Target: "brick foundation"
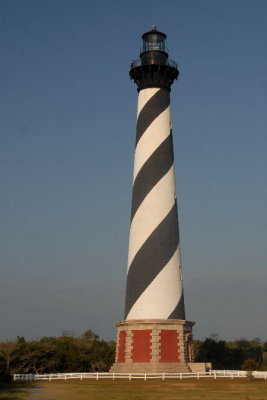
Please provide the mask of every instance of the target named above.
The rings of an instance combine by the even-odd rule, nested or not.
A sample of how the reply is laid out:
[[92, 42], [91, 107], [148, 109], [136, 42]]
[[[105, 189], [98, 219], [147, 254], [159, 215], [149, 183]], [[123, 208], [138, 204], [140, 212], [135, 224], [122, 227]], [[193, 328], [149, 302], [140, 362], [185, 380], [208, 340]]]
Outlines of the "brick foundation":
[[191, 372], [188, 363], [192, 363], [192, 351], [191, 346], [193, 322], [182, 320], [164, 320], [129, 320], [116, 322], [117, 332], [116, 361], [111, 368], [110, 372]]
[[179, 333], [175, 330], [169, 330], [163, 329], [165, 330], [160, 330], [160, 336], [159, 341], [160, 345], [159, 354], [159, 362], [180, 362], [180, 353], [179, 348], [180, 350], [179, 339]]
[[120, 331], [119, 333], [119, 337], [117, 349], [118, 353], [117, 361], [120, 362], [124, 363], [125, 361], [125, 354], [126, 336], [126, 331]]

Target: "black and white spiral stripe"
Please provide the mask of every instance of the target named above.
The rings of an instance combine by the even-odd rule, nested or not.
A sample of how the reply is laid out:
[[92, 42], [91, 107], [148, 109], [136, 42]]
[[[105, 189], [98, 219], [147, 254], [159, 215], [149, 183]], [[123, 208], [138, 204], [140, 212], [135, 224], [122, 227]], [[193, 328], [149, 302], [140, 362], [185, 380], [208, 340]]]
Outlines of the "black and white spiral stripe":
[[180, 257], [178, 219], [176, 199], [172, 137], [170, 113], [170, 98], [168, 89], [148, 88], [139, 91], [135, 157], [134, 170], [132, 204], [131, 223], [129, 243], [128, 267], [125, 313], [125, 319], [149, 319], [160, 318], [185, 319]]

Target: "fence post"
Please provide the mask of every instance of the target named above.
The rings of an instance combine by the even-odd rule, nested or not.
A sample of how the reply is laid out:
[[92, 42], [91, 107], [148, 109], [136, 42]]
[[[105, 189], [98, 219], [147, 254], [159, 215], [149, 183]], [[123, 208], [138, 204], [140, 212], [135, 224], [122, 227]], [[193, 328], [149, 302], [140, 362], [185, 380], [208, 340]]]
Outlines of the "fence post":
[[216, 379], [216, 370], [214, 370], [214, 379]]
[[112, 376], [113, 380], [114, 382], [115, 376], [114, 372]]
[[197, 374], [197, 378], [198, 380], [200, 376], [199, 375], [199, 371]]
[[100, 379], [99, 378], [98, 375], [98, 371], [96, 374], [96, 380]]
[[165, 374], [163, 372], [162, 376], [162, 380], [165, 380]]
[[129, 380], [131, 380], [131, 373], [129, 373]]

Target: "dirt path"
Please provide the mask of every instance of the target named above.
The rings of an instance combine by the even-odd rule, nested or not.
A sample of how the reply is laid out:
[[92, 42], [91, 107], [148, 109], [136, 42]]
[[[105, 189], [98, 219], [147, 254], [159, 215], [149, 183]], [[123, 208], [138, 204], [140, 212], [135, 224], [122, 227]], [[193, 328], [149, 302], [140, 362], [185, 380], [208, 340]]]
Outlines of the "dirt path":
[[68, 394], [65, 392], [67, 391], [65, 387], [60, 385], [57, 386], [49, 383], [39, 383], [38, 385], [31, 389], [29, 389], [29, 395], [26, 400], [68, 400]]

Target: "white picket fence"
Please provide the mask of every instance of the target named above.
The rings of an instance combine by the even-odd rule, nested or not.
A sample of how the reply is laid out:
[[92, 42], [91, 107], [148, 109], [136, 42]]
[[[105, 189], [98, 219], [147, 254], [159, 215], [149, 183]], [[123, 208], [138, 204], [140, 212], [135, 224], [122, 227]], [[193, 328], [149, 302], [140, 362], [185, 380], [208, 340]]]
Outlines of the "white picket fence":
[[[102, 372], [86, 373], [64, 373], [42, 374], [13, 374], [13, 381], [38, 381], [45, 380], [49, 381], [56, 380], [65, 380], [76, 379], [80, 380], [89, 379], [94, 379], [98, 380], [103, 379], [126, 379], [130, 380], [139, 379], [145, 380], [154, 379], [159, 379], [163, 380], [168, 379], [179, 379], [194, 378], [198, 379], [203, 378], [232, 378], [230, 379], [239, 378], [244, 378], [249, 376], [247, 371], [231, 370], [211, 370], [207, 372], [183, 373], [106, 373]], [[267, 371], [254, 371], [250, 374], [255, 378], [258, 378], [267, 380]]]

